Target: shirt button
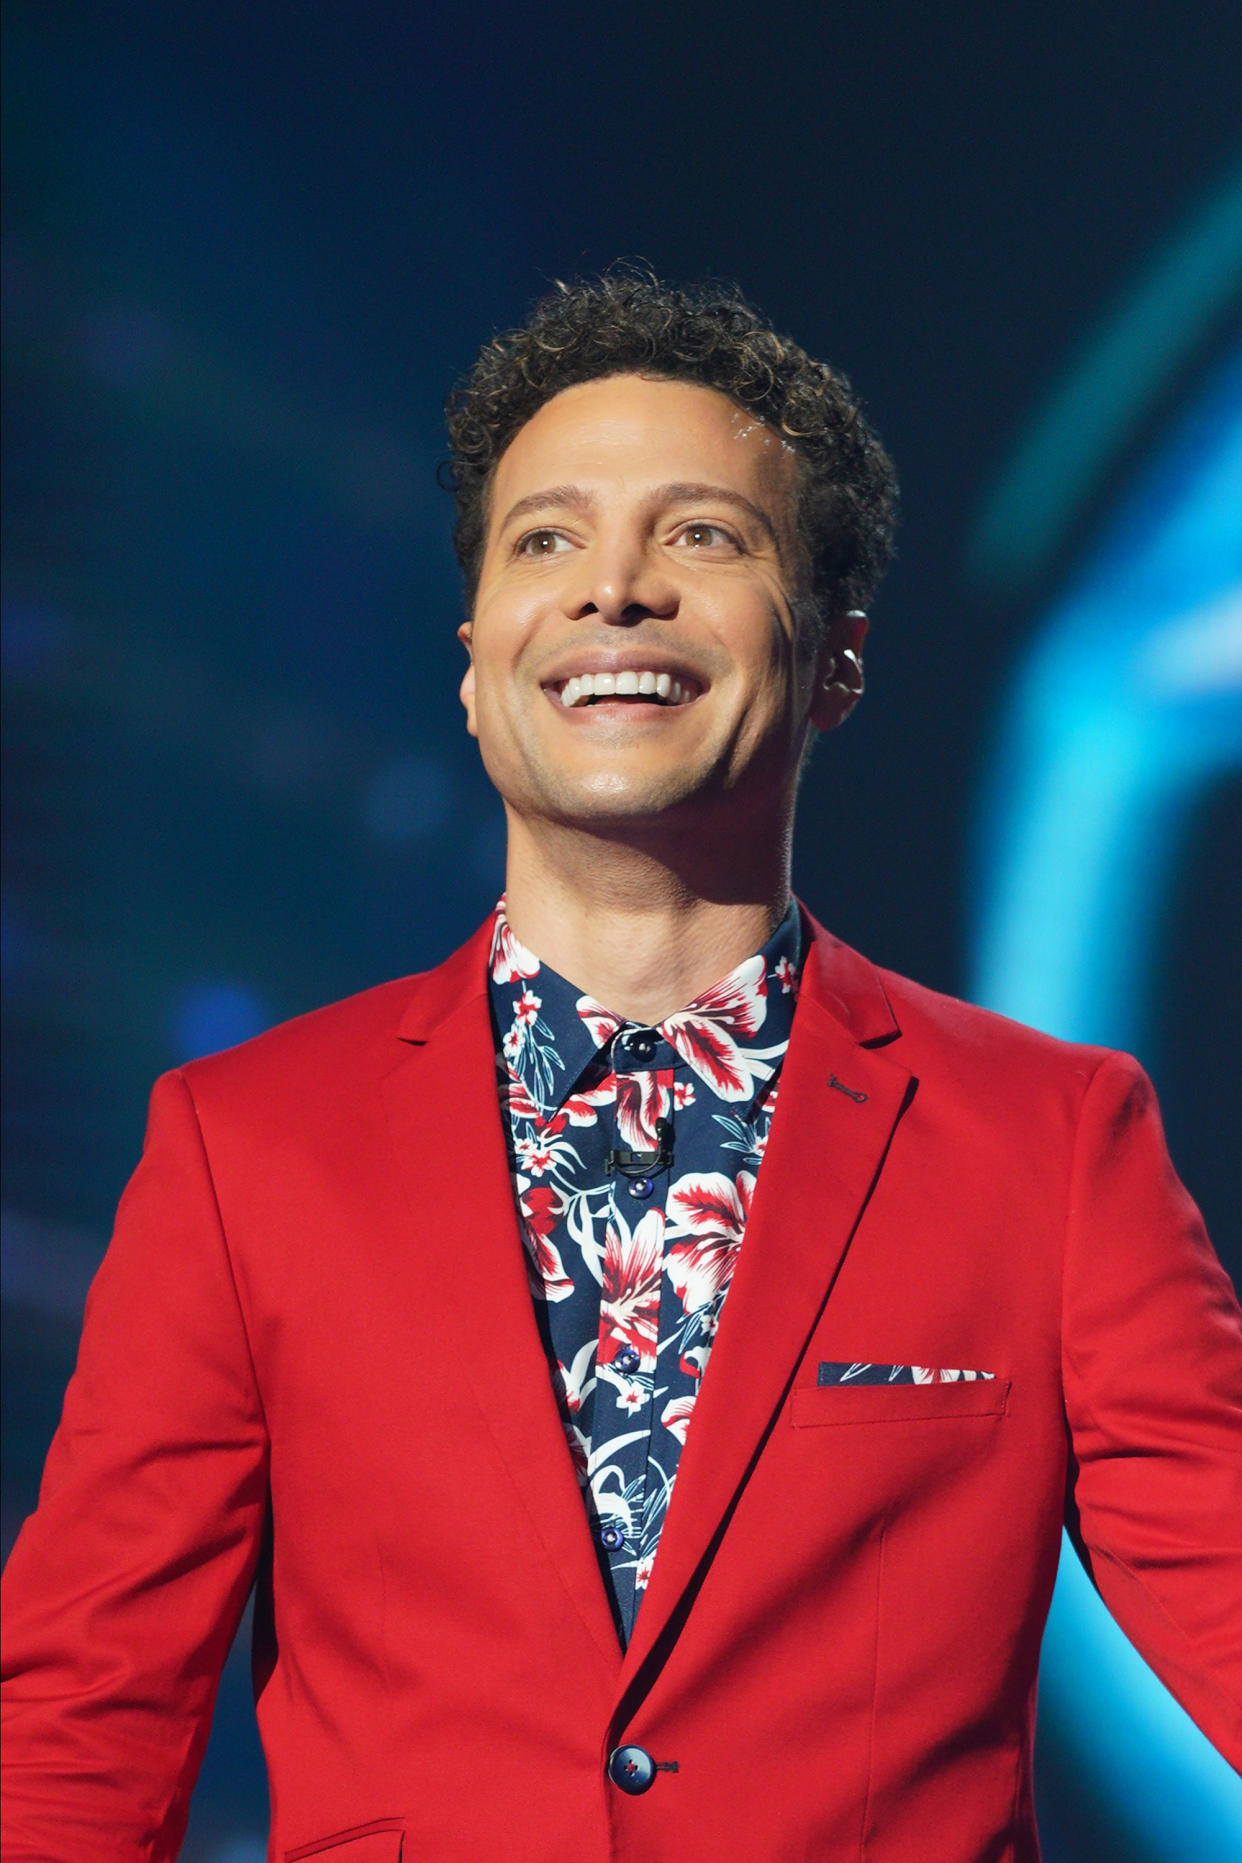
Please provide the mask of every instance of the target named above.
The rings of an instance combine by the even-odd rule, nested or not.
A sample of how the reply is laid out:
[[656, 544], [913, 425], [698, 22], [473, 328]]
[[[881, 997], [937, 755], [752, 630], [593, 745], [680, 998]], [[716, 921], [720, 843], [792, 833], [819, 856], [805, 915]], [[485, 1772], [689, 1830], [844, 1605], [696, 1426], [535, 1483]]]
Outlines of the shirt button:
[[653, 1034], [646, 1032], [640, 1032], [628, 1038], [627, 1045], [629, 1052], [639, 1061], [649, 1061], [655, 1052], [656, 1038]]
[[614, 1750], [609, 1757], [607, 1765], [608, 1776], [615, 1785], [628, 1794], [639, 1795], [650, 1789], [655, 1779], [655, 1764], [645, 1749], [635, 1745], [626, 1745]]
[[628, 1180], [628, 1187], [629, 1194], [633, 1199], [644, 1200], [650, 1197], [654, 1188], [653, 1179], [644, 1176]]
[[622, 1346], [615, 1355], [614, 1362], [618, 1370], [626, 1374], [630, 1374], [638, 1370], [641, 1363], [641, 1356], [637, 1349], [628, 1344]]
[[612, 1552], [620, 1550], [624, 1545], [624, 1532], [618, 1527], [610, 1523], [601, 1527], [598, 1535], [600, 1543], [606, 1551]]

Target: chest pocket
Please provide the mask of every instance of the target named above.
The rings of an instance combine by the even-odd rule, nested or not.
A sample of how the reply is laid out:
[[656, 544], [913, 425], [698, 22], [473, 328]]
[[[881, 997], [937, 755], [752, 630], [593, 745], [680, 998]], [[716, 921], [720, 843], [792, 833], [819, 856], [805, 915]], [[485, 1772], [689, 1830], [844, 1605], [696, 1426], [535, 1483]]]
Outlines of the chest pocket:
[[324, 1863], [401, 1863], [403, 1847], [404, 1821], [399, 1819], [381, 1819], [365, 1825], [353, 1827], [285, 1852], [285, 1863], [307, 1863], [322, 1858]]
[[838, 1384], [795, 1388], [791, 1395], [790, 1421], [797, 1428], [889, 1423], [909, 1425], [959, 1419], [1002, 1418], [1006, 1413], [1011, 1381], [991, 1378], [945, 1383]]

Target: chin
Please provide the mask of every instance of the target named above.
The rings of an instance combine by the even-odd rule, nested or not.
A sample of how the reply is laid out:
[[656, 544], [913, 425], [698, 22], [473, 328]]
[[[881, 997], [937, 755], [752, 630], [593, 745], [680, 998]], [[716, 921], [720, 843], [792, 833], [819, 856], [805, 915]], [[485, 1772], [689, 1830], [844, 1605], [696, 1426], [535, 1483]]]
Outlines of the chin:
[[599, 772], [575, 782], [564, 781], [548, 785], [544, 797], [548, 817], [567, 825], [597, 826], [609, 822], [619, 826], [625, 823], [647, 823], [670, 814], [702, 794], [703, 785], [694, 772], [683, 769], [642, 779], [612, 771]]

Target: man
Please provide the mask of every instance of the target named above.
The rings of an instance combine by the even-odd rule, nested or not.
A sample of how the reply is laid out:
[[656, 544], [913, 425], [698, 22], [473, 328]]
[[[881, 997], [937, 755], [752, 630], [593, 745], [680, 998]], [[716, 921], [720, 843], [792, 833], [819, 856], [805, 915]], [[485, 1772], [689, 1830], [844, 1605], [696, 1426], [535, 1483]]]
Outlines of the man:
[[545, 299], [525, 328], [489, 344], [450, 409], [469, 660], [461, 698], [510, 828], [506, 896], [494, 919], [438, 970], [369, 992], [164, 1078], [154, 1092], [148, 1143], [89, 1304], [82, 1351], [40, 1498], [10, 1561], [7, 1816], [11, 1857], [169, 1858], [178, 1846], [222, 1660], [255, 1579], [255, 1689], [272, 1785], [272, 1856], [367, 1863], [420, 1859], [829, 1859], [932, 1863], [1035, 1858], [1030, 1746], [1039, 1642], [1066, 1517], [1107, 1604], [1212, 1739], [1237, 1763], [1242, 1682], [1242, 1325], [1229, 1285], [1167, 1160], [1149, 1085], [1128, 1057], [1064, 1045], [876, 970], [790, 904], [788, 850], [807, 736], [839, 726], [861, 696], [865, 605], [890, 545], [892, 471], [845, 384], [729, 295], [687, 294], [623, 273]]

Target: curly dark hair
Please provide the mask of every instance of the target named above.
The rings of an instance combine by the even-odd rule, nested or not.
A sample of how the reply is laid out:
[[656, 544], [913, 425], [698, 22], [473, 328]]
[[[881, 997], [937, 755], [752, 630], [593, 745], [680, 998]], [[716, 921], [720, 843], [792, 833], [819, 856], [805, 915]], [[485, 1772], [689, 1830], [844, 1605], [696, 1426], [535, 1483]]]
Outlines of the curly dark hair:
[[866, 607], [891, 555], [898, 492], [892, 464], [844, 377], [774, 330], [734, 287], [668, 285], [645, 268], [618, 266], [591, 281], [558, 284], [537, 302], [525, 324], [488, 342], [445, 406], [451, 451], [445, 481], [456, 497], [454, 543], [472, 608], [483, 556], [491, 484], [498, 460], [517, 433], [545, 402], [572, 385], [631, 371], [718, 389], [788, 438], [802, 468], [797, 522], [811, 567], [810, 593], [821, 630], [834, 610]]

